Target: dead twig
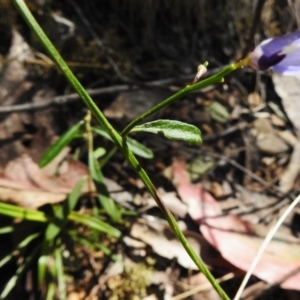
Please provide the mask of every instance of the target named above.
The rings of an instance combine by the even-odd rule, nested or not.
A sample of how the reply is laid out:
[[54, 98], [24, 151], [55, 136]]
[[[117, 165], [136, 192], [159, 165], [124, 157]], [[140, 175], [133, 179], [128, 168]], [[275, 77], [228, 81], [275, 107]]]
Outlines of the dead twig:
[[[80, 99], [80, 97], [76, 92], [71, 94], [62, 96], [58, 96], [51, 98], [47, 99], [43, 99], [39, 101], [15, 105], [7, 106], [0, 106], [0, 114], [8, 114], [17, 112], [21, 112], [45, 109], [53, 105], [62, 105], [76, 101]], [[111, 93], [115, 93], [132, 89], [138, 88], [133, 86], [127, 85], [116, 85], [118, 86], [107, 87], [95, 89], [88, 90], [88, 92], [91, 96], [107, 94]]]
[[[193, 79], [194, 75], [188, 75], [175, 78], [174, 77], [147, 82], [132, 82], [132, 84], [128, 84], [118, 85], [93, 89], [86, 89], [90, 96], [97, 96], [107, 94], [117, 93], [125, 91], [134, 90], [144, 87], [146, 88], [153, 87], [167, 89], [172, 91], [176, 91], [180, 89], [179, 87], [170, 86], [172, 83], [180, 81], [189, 81]], [[80, 96], [76, 93], [73, 93], [68, 95], [58, 96], [46, 99], [35, 99], [35, 102], [31, 102], [22, 104], [7, 106], [0, 106], [0, 114], [7, 114], [19, 112], [32, 111], [45, 109], [51, 106], [56, 105], [64, 105], [76, 101], [80, 100]], [[223, 67], [219, 68], [219, 67], [209, 71], [206, 76], [209, 76], [221, 70]], [[201, 90], [201, 92], [205, 92], [213, 88], [213, 85]]]

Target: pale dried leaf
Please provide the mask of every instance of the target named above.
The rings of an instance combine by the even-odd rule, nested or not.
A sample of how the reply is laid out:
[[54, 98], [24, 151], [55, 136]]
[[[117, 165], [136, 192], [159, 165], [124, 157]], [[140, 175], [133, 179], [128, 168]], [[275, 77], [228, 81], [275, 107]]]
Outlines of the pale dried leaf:
[[[33, 162], [29, 156], [25, 155], [9, 163], [4, 170], [2, 175], [0, 178], [0, 185], [1, 189], [0, 198], [1, 201], [15, 204], [27, 208], [37, 208], [48, 203], [56, 203], [64, 200], [75, 186], [79, 179], [88, 174], [88, 170], [87, 167], [78, 161], [69, 161], [69, 167], [66, 173], [59, 176], [50, 176], [42, 171], [44, 169], [40, 169], [37, 164]], [[89, 187], [88, 183], [82, 188], [82, 193], [87, 192]]]
[[268, 119], [256, 119], [253, 124], [253, 125], [256, 130], [256, 143], [258, 148], [262, 151], [272, 155], [277, 154], [288, 151], [289, 149], [289, 145], [287, 145], [283, 139], [277, 135], [277, 131], [273, 129], [272, 125]]
[[137, 90], [133, 91], [125, 92], [120, 93], [116, 99], [104, 112], [105, 115], [110, 118], [119, 119], [132, 120], [152, 107], [169, 96], [169, 93], [164, 91], [146, 90]]
[[281, 75], [277, 73], [273, 73], [272, 77], [275, 89], [278, 95], [281, 97], [283, 106], [287, 115], [297, 131], [299, 132], [300, 128], [300, 120], [299, 116], [300, 106], [300, 76], [287, 76]]
[[[244, 221], [238, 217], [230, 214], [224, 215], [217, 201], [198, 184], [191, 184], [188, 180], [188, 174], [186, 174], [184, 162], [175, 161], [173, 167], [175, 180], [179, 195], [184, 199], [186, 203], [191, 203], [191, 208], [190, 213], [193, 219], [200, 224], [200, 230], [209, 243], [215, 247], [222, 255], [225, 259], [237, 267], [246, 271], [249, 267], [257, 253], [265, 235], [268, 231], [268, 227], [258, 224], [254, 224]], [[285, 275], [300, 267], [300, 243], [298, 239], [286, 235], [279, 232], [271, 242], [254, 271], [254, 275], [264, 280], [269, 283], [273, 283], [279, 280]], [[300, 272], [284, 281], [281, 285], [283, 288], [300, 290], [299, 282], [300, 278]]]
[[[166, 258], [171, 259], [177, 258], [179, 264], [186, 268], [190, 269], [197, 270], [197, 268], [194, 263], [188, 255], [181, 244], [175, 236], [173, 232], [165, 225], [161, 226], [160, 229], [151, 227], [144, 223], [136, 223], [132, 226], [130, 234], [133, 238], [139, 239], [151, 246], [153, 248], [154, 252], [161, 256]], [[196, 253], [200, 253], [201, 246], [198, 240], [192, 237], [187, 237], [188, 241], [192, 246]]]
[[294, 147], [293, 153], [290, 157], [290, 161], [286, 169], [280, 178], [279, 185], [282, 191], [288, 192], [289, 191], [293, 188], [296, 178], [297, 178], [300, 171], [300, 141], [298, 140]]
[[[187, 213], [187, 207], [177, 196], [175, 192], [168, 192], [164, 191], [161, 187], [158, 190], [158, 195], [161, 197], [165, 204], [170, 210], [173, 214], [181, 218], [184, 218]], [[150, 196], [148, 200], [147, 198], [147, 205], [151, 207], [157, 207], [155, 200], [151, 197]]]

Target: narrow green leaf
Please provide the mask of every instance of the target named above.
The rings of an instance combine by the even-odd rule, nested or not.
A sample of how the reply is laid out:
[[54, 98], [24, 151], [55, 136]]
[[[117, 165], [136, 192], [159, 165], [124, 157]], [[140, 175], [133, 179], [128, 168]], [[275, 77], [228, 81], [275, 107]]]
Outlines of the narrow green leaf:
[[80, 198], [82, 188], [85, 183], [87, 179], [87, 176], [83, 176], [76, 184], [72, 191], [69, 195], [67, 199], [68, 200], [63, 203], [63, 218], [66, 219], [69, 214], [75, 207], [79, 198]]
[[76, 124], [69, 129], [51, 146], [42, 157], [39, 162], [39, 167], [43, 167], [50, 163], [59, 153], [62, 149], [68, 145], [71, 141], [79, 136], [80, 136], [81, 131], [80, 130], [83, 123], [83, 121], [80, 121], [80, 122]]
[[221, 123], [225, 123], [229, 120], [230, 116], [230, 115], [226, 107], [220, 103], [216, 101], [212, 101], [207, 107], [205, 107], [206, 112], [211, 116], [211, 118]]
[[15, 230], [13, 226], [6, 226], [8, 227], [4, 227], [0, 229], [0, 234], [4, 234], [13, 232]]
[[100, 147], [94, 150], [94, 155], [96, 159], [98, 159], [106, 154], [106, 150], [104, 148]]
[[68, 235], [72, 236], [72, 238], [80, 243], [84, 246], [86, 246], [90, 248], [91, 249], [98, 250], [102, 251], [105, 255], [109, 256], [115, 261], [119, 260], [119, 256], [116, 254], [112, 254], [112, 251], [107, 247], [100, 243], [96, 241], [92, 241], [79, 233], [78, 231], [71, 230], [67, 232], [70, 234]]
[[201, 133], [199, 129], [193, 125], [173, 120], [159, 120], [151, 122], [146, 123], [137, 126], [132, 129], [131, 132], [147, 132], [161, 135], [169, 139], [176, 140], [186, 141], [192, 144], [200, 144], [202, 141], [201, 137]]
[[13, 275], [7, 283], [6, 283], [5, 287], [0, 296], [0, 300], [5, 299], [14, 287], [15, 288], [17, 282], [20, 278], [23, 273], [26, 269], [32, 262], [36, 255], [39, 249], [39, 247], [37, 247], [37, 248], [33, 250], [33, 252], [26, 256], [25, 260], [24, 261], [18, 268], [14, 276]]
[[115, 237], [119, 237], [121, 234], [121, 232], [115, 228], [95, 217], [88, 215], [78, 213], [78, 212], [73, 211], [69, 214], [68, 219], [75, 222], [80, 223], [93, 229], [106, 233]]
[[46, 300], [51, 300], [57, 298], [54, 296], [58, 295], [56, 294], [57, 288], [57, 270], [56, 265], [54, 261], [53, 262], [54, 258], [55, 257], [51, 256], [51, 265], [50, 263], [48, 267], [49, 281], [48, 279], [46, 283], [45, 281], [45, 289], [42, 294], [46, 294]]
[[39, 289], [40, 287], [41, 291], [45, 293], [46, 289], [46, 276], [48, 264], [51, 259], [51, 248], [48, 241], [46, 240], [44, 240], [42, 246], [41, 252], [39, 257], [38, 259], [37, 274]]
[[66, 287], [64, 277], [63, 260], [61, 248], [60, 243], [61, 241], [58, 240], [56, 246], [55, 245], [54, 258], [55, 266], [56, 270], [56, 274], [58, 283], [59, 299], [66, 299]]
[[[135, 140], [129, 137], [126, 138], [126, 139], [129, 149], [134, 153], [139, 156], [144, 158], [149, 159], [153, 158], [154, 156], [153, 152], [148, 148], [142, 144]], [[110, 137], [102, 128], [98, 127], [93, 127], [93, 131], [98, 134], [110, 140], [112, 139]]]
[[105, 183], [103, 175], [99, 167], [99, 165], [97, 161], [94, 156], [93, 152], [89, 152], [88, 155], [89, 169], [92, 177], [96, 186], [98, 194], [97, 196], [99, 201], [101, 205], [109, 216], [111, 217], [114, 222], [119, 222], [121, 218], [121, 214], [119, 208], [110, 196]]
[[54, 282], [50, 282], [47, 286], [46, 294], [47, 293], [45, 300], [51, 300], [55, 299], [56, 285]]
[[49, 221], [43, 212], [31, 209], [27, 209], [10, 204], [0, 202], [0, 214], [15, 218], [18, 218], [30, 221], [44, 222]]
[[126, 137], [127, 143], [130, 150], [137, 155], [144, 158], [148, 159], [152, 159], [154, 156], [153, 151], [148, 148], [134, 139], [130, 138], [131, 137]]
[[63, 227], [63, 221], [59, 219], [56, 218], [51, 221], [51, 222], [47, 227], [45, 231], [45, 240], [50, 242], [54, 240], [56, 236], [60, 233]]
[[69, 214], [74, 208], [81, 194], [81, 190], [87, 178], [86, 176], [83, 176], [77, 183], [72, 191], [69, 195], [67, 199], [62, 203], [64, 204], [60, 204], [55, 212], [55, 217], [51, 221], [51, 222], [47, 227], [45, 233], [45, 239], [48, 241], [53, 241], [57, 235], [61, 232], [67, 222], [67, 218]]
[[15, 256], [19, 254], [21, 249], [25, 248], [29, 243], [35, 239], [40, 235], [39, 233], [35, 233], [28, 236], [22, 241], [21, 241], [13, 251], [7, 255], [2, 259], [1, 258], [0, 264], [0, 268], [8, 262]]

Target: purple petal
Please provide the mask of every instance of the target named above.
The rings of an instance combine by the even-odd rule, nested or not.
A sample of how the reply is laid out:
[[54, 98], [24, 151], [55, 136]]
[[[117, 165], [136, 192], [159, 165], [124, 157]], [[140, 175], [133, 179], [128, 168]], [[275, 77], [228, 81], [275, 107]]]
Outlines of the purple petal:
[[290, 66], [280, 65], [276, 65], [276, 66], [272, 68], [276, 73], [281, 73], [279, 74], [293, 76], [300, 75], [300, 66]]
[[291, 45], [292, 44], [299, 39], [300, 39], [300, 31], [297, 31], [280, 37], [269, 39], [269, 42], [261, 44], [261, 48], [264, 55], [268, 57], [280, 52], [287, 46]]
[[276, 53], [270, 56], [266, 56], [264, 53], [258, 60], [257, 63], [258, 69], [263, 71], [268, 69], [273, 66], [276, 65], [282, 61], [286, 56], [287, 55], [282, 54], [278, 53]]
[[298, 43], [294, 48], [292, 53], [287, 54], [287, 55], [281, 62], [271, 68], [276, 72], [279, 73], [286, 75], [300, 75], [300, 46]]
[[[257, 46], [251, 55], [251, 66], [256, 69], [265, 70], [271, 67], [276, 71], [274, 67], [280, 64], [285, 63], [276, 70], [282, 69], [286, 69], [288, 66], [288, 64], [293, 64], [300, 65], [300, 62], [296, 62], [296, 56], [299, 56], [300, 42], [300, 31], [295, 32], [281, 37], [268, 39]], [[298, 55], [293, 56], [294, 51]], [[290, 60], [291, 56], [293, 58]]]

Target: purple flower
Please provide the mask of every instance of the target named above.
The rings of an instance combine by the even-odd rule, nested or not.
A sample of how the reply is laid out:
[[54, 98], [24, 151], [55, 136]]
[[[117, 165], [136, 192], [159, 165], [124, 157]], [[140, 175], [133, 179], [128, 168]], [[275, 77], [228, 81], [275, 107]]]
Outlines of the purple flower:
[[253, 52], [250, 56], [250, 65], [255, 69], [262, 70], [266, 70], [271, 67], [275, 72], [280, 73], [284, 75], [300, 75], [300, 31], [296, 31], [296, 32], [288, 34], [284, 36], [275, 38], [271, 38], [264, 41], [255, 48]]

